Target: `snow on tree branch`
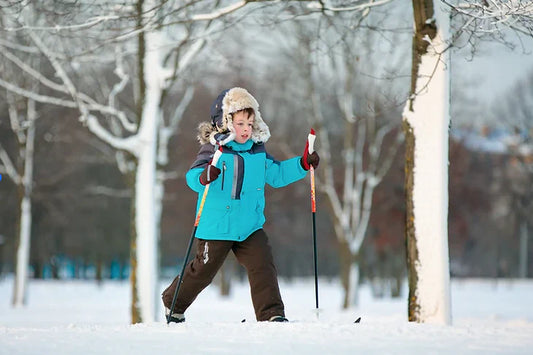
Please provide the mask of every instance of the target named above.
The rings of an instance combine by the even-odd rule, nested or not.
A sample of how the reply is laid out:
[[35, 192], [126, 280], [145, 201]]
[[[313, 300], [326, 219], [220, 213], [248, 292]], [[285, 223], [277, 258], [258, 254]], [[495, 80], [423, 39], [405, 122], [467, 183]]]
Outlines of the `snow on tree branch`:
[[115, 49], [116, 65], [114, 73], [119, 77], [120, 81], [114, 85], [111, 91], [108, 96], [108, 105], [111, 107], [115, 107], [116, 105], [115, 99], [117, 95], [123, 91], [129, 81], [129, 76], [126, 72], [124, 67], [123, 54], [119, 45]]
[[[118, 138], [111, 134], [102, 127], [94, 115], [88, 114], [85, 121], [90, 130], [103, 140], [112, 146], [118, 149], [130, 151], [130, 152], [134, 153], [134, 148], [135, 146], [130, 139], [126, 139]], [[56, 105], [71, 108], [79, 108], [78, 104], [75, 102], [38, 94], [32, 91], [24, 89], [7, 82], [0, 78], [0, 85], [9, 91], [36, 101], [37, 102]], [[89, 112], [97, 108], [102, 112], [112, 113], [113, 110], [105, 106], [97, 105], [88, 105], [87, 107]]]
[[[17, 57], [9, 51], [0, 51], [1, 54], [39, 82], [50, 89], [63, 93], [70, 94], [64, 84], [57, 83], [47, 78]], [[103, 113], [115, 115], [122, 115], [119, 111], [112, 109], [114, 102], [113, 98], [123, 89], [128, 80], [128, 76], [124, 76], [123, 70], [117, 64], [117, 68], [115, 72], [122, 80], [115, 86], [110, 96], [110, 103], [108, 107], [98, 104], [91, 98], [83, 93], [79, 93], [77, 94], [83, 102], [87, 103], [89, 108], [92, 110], [97, 110]], [[45, 102], [68, 107], [76, 107], [74, 103], [66, 100], [61, 101], [55, 100], [51, 97], [43, 100], [44, 96], [38, 96], [32, 96], [36, 101]], [[15, 87], [0, 79], [4, 83], [0, 83], [3, 86], [7, 89], [10, 87], [19, 93], [26, 92], [23, 96], [29, 97], [29, 92], [19, 88], [15, 89]]]
[[192, 21], [203, 21], [212, 20], [216, 19], [233, 12], [243, 7], [251, 1], [247, 0], [241, 0], [225, 7], [209, 13], [193, 15], [191, 18]]
[[19, 43], [14, 43], [1, 38], [0, 39], [0, 46], [23, 52], [30, 54], [37, 54], [40, 52], [34, 47], [30, 46], [26, 46]]
[[124, 128], [125, 129], [130, 132], [135, 132], [137, 128], [137, 124], [128, 120], [126, 116], [123, 112], [112, 107], [102, 105], [95, 103], [90, 105], [83, 100], [81, 95], [77, 90], [75, 86], [62, 66], [54, 55], [50, 53], [47, 47], [37, 35], [33, 31], [29, 31], [28, 33], [32, 40], [49, 61], [62, 81], [67, 90], [73, 98], [75, 105], [79, 110], [81, 114], [80, 121], [85, 122], [91, 111], [91, 110], [95, 110], [105, 114], [111, 114], [118, 118]]
[[205, 45], [207, 40], [201, 39], [197, 41], [196, 41], [186, 53], [178, 62], [177, 69], [177, 73], [181, 72], [189, 66], [191, 62], [194, 58], [201, 50]]
[[161, 165], [166, 165], [168, 162], [168, 143], [171, 137], [177, 130], [178, 125], [182, 118], [185, 111], [192, 99], [194, 94], [194, 86], [188, 86], [186, 91], [182, 99], [176, 108], [172, 116], [169, 121], [168, 125], [161, 124], [160, 130], [160, 134], [158, 154], [158, 163]]
[[[370, 0], [366, 3], [358, 4], [359, 1], [355, 1], [356, 4], [353, 5], [349, 4], [337, 6], [331, 5], [327, 5], [325, 1], [315, 1], [307, 7], [312, 9], [315, 8], [321, 11], [342, 12], [355, 12], [368, 11], [370, 8], [384, 5], [391, 2], [393, 0]], [[352, 3], [352, 1], [347, 3]]]
[[25, 143], [26, 138], [24, 132], [27, 127], [26, 122], [21, 122], [20, 117], [17, 110], [14, 95], [8, 91], [6, 93], [6, 97], [8, 105], [8, 114], [12, 131], [14, 132], [17, 137], [18, 143], [22, 145]]
[[42, 84], [51, 89], [64, 93], [68, 93], [68, 92], [63, 85], [54, 82], [50, 80], [37, 71], [35, 70], [9, 51], [0, 51], [0, 54], [5, 56], [9, 60], [19, 67], [21, 69], [36, 79]]
[[93, 115], [89, 114], [86, 117], [85, 123], [91, 132], [103, 141], [107, 143], [113, 147], [120, 150], [124, 150], [130, 152], [135, 155], [137, 155], [137, 150], [136, 148], [139, 143], [137, 136], [133, 136], [126, 138], [119, 138], [112, 134], [101, 125], [97, 117]]
[[36, 34], [32, 31], [28, 31], [29, 36], [36, 45], [49, 61], [55, 70], [57, 76], [59, 76], [63, 82], [64, 85], [74, 100], [82, 116], [81, 115], [80, 121], [85, 121], [89, 111], [85, 103], [80, 99], [74, 84], [70, 79], [68, 75], [59, 62], [50, 52], [47, 47]]
[[75, 108], [78, 106], [73, 101], [65, 100], [45, 95], [41, 95], [34, 92], [30, 90], [23, 89], [18, 86], [8, 82], [0, 78], [0, 86], [7, 90], [19, 95], [29, 98], [41, 103], [45, 103], [71, 108]]
[[451, 10], [460, 16], [465, 18], [465, 22], [469, 24], [461, 29], [468, 31], [487, 34], [500, 32], [502, 28], [507, 27], [529, 36], [533, 36], [533, 2], [529, 0], [480, 0], [461, 2], [457, 4], [453, 4], [448, 0], [442, 0]]
[[78, 24], [66, 25], [44, 26], [32, 26], [22, 25], [18, 27], [4, 27], [4, 30], [8, 32], [27, 31], [25, 30], [38, 31], [52, 31], [57, 32], [63, 30], [80, 30], [85, 28], [89, 28], [97, 25], [101, 23], [113, 20], [118, 20], [120, 16], [112, 15], [102, 15], [87, 19], [87, 21], [83, 23]]

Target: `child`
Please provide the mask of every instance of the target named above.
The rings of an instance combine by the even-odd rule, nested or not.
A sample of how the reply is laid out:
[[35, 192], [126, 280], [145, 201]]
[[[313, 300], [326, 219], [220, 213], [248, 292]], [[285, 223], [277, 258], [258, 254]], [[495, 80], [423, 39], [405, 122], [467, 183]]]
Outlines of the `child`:
[[[266, 233], [262, 229], [265, 219], [263, 211], [265, 206], [264, 187], [265, 183], [275, 187], [282, 187], [303, 178], [311, 165], [316, 169], [320, 159], [316, 152], [310, 154], [306, 145], [303, 157], [297, 157], [279, 162], [266, 152], [264, 144], [270, 137], [269, 128], [262, 119], [257, 101], [249, 92], [242, 88], [235, 87], [221, 93], [211, 107], [211, 122], [200, 123], [198, 139], [202, 145], [196, 160], [186, 175], [188, 186], [199, 194], [200, 200], [206, 185], [210, 184], [202, 215], [196, 232], [197, 248], [195, 257], [186, 267], [178, 297], [173, 312], [169, 312], [180, 275], [179, 274], [161, 295], [166, 309], [167, 320], [179, 323], [185, 320], [184, 313], [203, 289], [209, 285], [231, 249], [238, 261], [247, 270], [255, 314], [258, 321], [268, 321], [287, 322], [281, 297], [271, 250]], [[222, 154], [215, 167], [209, 164], [217, 147], [222, 145]]]

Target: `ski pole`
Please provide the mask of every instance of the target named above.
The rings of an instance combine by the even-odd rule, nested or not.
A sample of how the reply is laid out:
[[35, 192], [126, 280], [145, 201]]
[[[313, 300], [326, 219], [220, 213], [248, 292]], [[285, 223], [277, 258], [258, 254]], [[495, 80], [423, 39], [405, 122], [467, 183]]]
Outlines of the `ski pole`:
[[[314, 265], [315, 293], [315, 300], [316, 310], [318, 311], [319, 307], [318, 288], [318, 278], [317, 255], [316, 228], [316, 202], [315, 179], [314, 168], [311, 164], [310, 169], [311, 191], [311, 200], [312, 222], [313, 245]], [[311, 128], [310, 132], [308, 136], [308, 149], [310, 155], [314, 152], [314, 144], [316, 137], [314, 129]]]
[[[183, 277], [186, 267], [189, 256], [191, 251], [195, 236], [202, 213], [203, 209], [210, 185], [209, 182], [205, 187], [198, 210], [191, 235], [183, 264], [176, 289], [173, 296], [172, 302], [169, 313], [167, 317], [167, 325], [169, 324], [177, 299], [181, 285], [183, 281]], [[220, 146], [218, 150], [214, 154], [213, 158], [210, 164], [215, 167], [222, 153], [222, 147]]]

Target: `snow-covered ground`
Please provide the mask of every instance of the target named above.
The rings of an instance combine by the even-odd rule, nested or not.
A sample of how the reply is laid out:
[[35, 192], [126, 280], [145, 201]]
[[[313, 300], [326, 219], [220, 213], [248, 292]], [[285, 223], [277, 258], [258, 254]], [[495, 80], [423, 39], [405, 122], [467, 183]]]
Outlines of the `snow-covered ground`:
[[[255, 321], [247, 284], [234, 284], [231, 298], [219, 298], [216, 287], [210, 287], [203, 292], [186, 314], [188, 322], [169, 326], [162, 320], [147, 324], [129, 325], [129, 286], [127, 282], [106, 282], [99, 286], [92, 282], [78, 281], [31, 281], [29, 285], [29, 304], [26, 308], [12, 309], [10, 305], [12, 279], [0, 280], [0, 354], [232, 354], [383, 354], [533, 354], [533, 281], [452, 280], [452, 300], [453, 326], [414, 324], [406, 321], [406, 300], [372, 299], [368, 288], [362, 287], [359, 307], [345, 311], [340, 310], [341, 289], [338, 283], [320, 280], [320, 310], [318, 317], [315, 308], [313, 280], [302, 280], [291, 283], [282, 282], [281, 287], [290, 323], [259, 323]], [[360, 325], [352, 322], [359, 316], [363, 316]]]

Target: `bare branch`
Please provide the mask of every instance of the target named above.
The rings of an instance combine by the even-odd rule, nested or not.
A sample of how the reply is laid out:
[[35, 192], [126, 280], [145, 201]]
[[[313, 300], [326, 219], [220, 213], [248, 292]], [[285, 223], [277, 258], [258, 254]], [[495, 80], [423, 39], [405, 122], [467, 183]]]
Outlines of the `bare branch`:
[[393, 1], [394, 0], [369, 0], [368, 3], [355, 5], [351, 6], [339, 7], [326, 6], [323, 2], [315, 2], [316, 8], [322, 11], [341, 12], [360, 12], [364, 11], [364, 17], [369, 13], [366, 13], [370, 8], [384, 5]]
[[0, 144], [0, 161], [3, 165], [0, 165], [0, 171], [4, 172], [5, 173], [12, 179], [14, 183], [18, 185], [22, 182], [22, 178], [21, 177], [18, 173], [7, 152], [2, 145], [1, 141]]
[[56, 83], [50, 80], [34, 69], [25, 63], [16, 56], [10, 52], [6, 51], [0, 51], [0, 54], [5, 56], [5, 57], [16, 65], [25, 72], [32, 76], [42, 84], [51, 89], [65, 93], [68, 93], [64, 85]]
[[137, 124], [129, 121], [123, 112], [115, 109], [115, 108], [94, 103], [89, 106], [83, 99], [84, 95], [79, 93], [78, 92], [74, 84], [70, 79], [68, 75], [59, 62], [56, 57], [51, 54], [47, 47], [35, 33], [30, 31], [28, 34], [39, 49], [47, 58], [54, 68], [58, 76], [62, 79], [63, 83], [73, 99], [81, 115], [80, 119], [83, 123], [92, 110], [95, 110], [105, 114], [110, 114], [117, 117], [125, 129], [130, 132], [135, 132], [137, 128]]
[[8, 114], [10, 121], [11, 129], [17, 137], [19, 144], [24, 144], [25, 141], [24, 128], [25, 130], [24, 123], [20, 121], [20, 118], [18, 112], [17, 107], [14, 96], [10, 91], [6, 92], [6, 97], [8, 105]]
[[24, 52], [30, 54], [38, 54], [39, 50], [34, 47], [30, 46], [26, 46], [18, 43], [14, 43], [0, 38], [0, 46], [1, 46], [22, 52]]
[[181, 120], [186, 109], [191, 101], [194, 94], [194, 86], [188, 86], [185, 93], [170, 120], [167, 126], [161, 124], [160, 130], [160, 134], [158, 152], [158, 163], [161, 165], [166, 165], [168, 162], [168, 144], [171, 137], [177, 130], [178, 125]]
[[109, 15], [107, 16], [103, 15], [90, 18], [84, 23], [69, 25], [57, 25], [52, 27], [46, 26], [32, 26], [22, 25], [16, 28], [10, 27], [3, 28], [7, 32], [16, 32], [29, 30], [32, 31], [52, 31], [57, 32], [63, 30], [78, 30], [92, 27], [104, 22], [115, 20], [117, 20], [121, 17], [114, 15]]
[[120, 190], [103, 186], [91, 186], [85, 189], [85, 193], [95, 195], [100, 195], [109, 197], [120, 198], [131, 198], [131, 191], [130, 189], [124, 190]]
[[108, 105], [111, 107], [116, 107], [115, 97], [123, 91], [129, 81], [129, 76], [126, 72], [124, 66], [123, 54], [119, 45], [115, 48], [116, 66], [114, 72], [119, 78], [121, 80], [113, 86], [113, 88], [109, 94], [108, 99]]
[[113, 147], [120, 150], [124, 150], [129, 152], [136, 156], [137, 156], [137, 149], [136, 149], [138, 142], [137, 136], [133, 136], [125, 138], [120, 138], [112, 134], [102, 126], [98, 120], [94, 115], [88, 114], [85, 122], [90, 131], [96, 135], [99, 138]]
[[251, 1], [247, 0], [241, 0], [234, 3], [223, 8], [217, 10], [211, 13], [193, 15], [191, 18], [192, 21], [208, 21], [216, 19], [233, 12], [243, 7]]
[[504, 28], [508, 28], [528, 36], [533, 37], [533, 2], [520, 0], [497, 0], [483, 1], [477, 0], [457, 4], [453, 4], [448, 0], [442, 0], [443, 3], [449, 7], [451, 11], [464, 19], [464, 23], [459, 29], [454, 37], [458, 36], [462, 33], [468, 32], [472, 36], [480, 37], [479, 36], [501, 34]]
[[0, 86], [14, 93], [25, 97], [30, 98], [38, 102], [51, 104], [71, 108], [76, 108], [77, 106], [75, 102], [52, 97], [45, 95], [41, 95], [29, 90], [24, 89], [19, 87], [0, 78]]

